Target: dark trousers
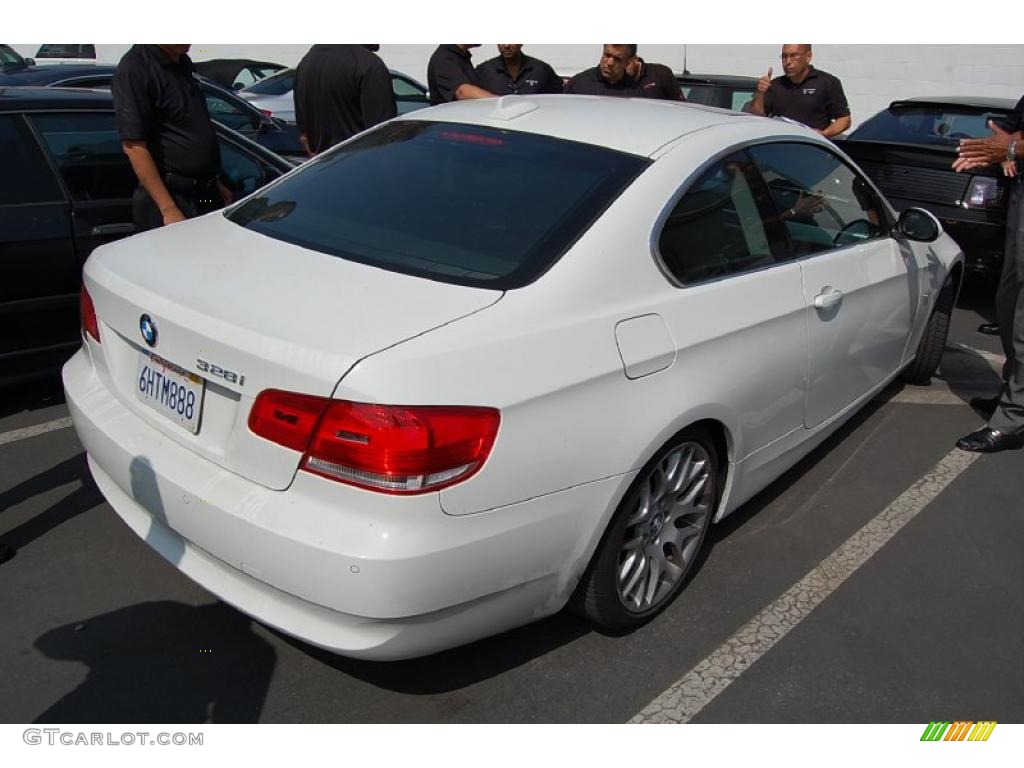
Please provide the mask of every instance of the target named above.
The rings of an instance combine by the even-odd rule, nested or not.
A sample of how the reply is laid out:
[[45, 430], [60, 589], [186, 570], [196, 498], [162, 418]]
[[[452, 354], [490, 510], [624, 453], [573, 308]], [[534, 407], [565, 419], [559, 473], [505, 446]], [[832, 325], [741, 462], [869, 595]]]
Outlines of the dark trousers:
[[[186, 194], [168, 189], [176, 204], [186, 218], [192, 218], [224, 207], [218, 186], [214, 183], [205, 188], [194, 193]], [[141, 183], [133, 194], [132, 203], [133, 221], [138, 232], [146, 231], [163, 226], [163, 217], [159, 209]]]
[[1024, 181], [1016, 180], [1011, 185], [1011, 192], [1007, 214], [1003, 268], [996, 296], [996, 315], [1000, 328], [1001, 340], [1006, 359], [1003, 371], [1004, 384], [999, 405], [987, 424], [990, 428], [1006, 433], [1024, 432]]

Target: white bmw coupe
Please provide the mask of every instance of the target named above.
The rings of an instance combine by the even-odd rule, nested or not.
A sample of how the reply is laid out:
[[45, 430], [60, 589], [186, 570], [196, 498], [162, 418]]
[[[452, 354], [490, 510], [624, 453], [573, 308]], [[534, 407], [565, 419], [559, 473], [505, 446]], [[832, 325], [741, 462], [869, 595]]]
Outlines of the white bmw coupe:
[[709, 528], [798, 461], [899, 374], [925, 381], [937, 368], [963, 268], [961, 251], [929, 213], [911, 208], [898, 217], [874, 185], [836, 146], [800, 126], [716, 109], [645, 100], [552, 96], [479, 100], [415, 112], [354, 137], [228, 209], [99, 248], [85, 264], [82, 297], [83, 347], [63, 369], [67, 401], [97, 484], [115, 511], [157, 552], [217, 596], [259, 620], [323, 648], [356, 658], [395, 659], [428, 654], [533, 621], [571, 604], [603, 629], [638, 627], [667, 606], [688, 581]]

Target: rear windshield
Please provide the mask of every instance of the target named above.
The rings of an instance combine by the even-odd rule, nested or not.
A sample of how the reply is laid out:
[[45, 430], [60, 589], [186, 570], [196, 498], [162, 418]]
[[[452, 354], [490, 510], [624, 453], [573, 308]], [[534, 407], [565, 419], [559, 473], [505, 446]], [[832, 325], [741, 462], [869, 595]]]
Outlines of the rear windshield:
[[1008, 117], [1003, 111], [980, 111], [976, 109], [938, 106], [901, 106], [889, 108], [866, 121], [848, 136], [850, 140], [896, 142], [950, 147], [956, 145], [962, 138], [983, 138], [992, 134], [986, 123], [991, 119], [1000, 124]]
[[548, 269], [647, 165], [649, 160], [604, 148], [549, 137], [483, 127], [421, 121], [393, 121], [309, 163], [298, 172], [232, 211], [228, 217], [238, 224], [271, 237], [353, 261], [445, 282], [503, 290], [526, 285]]
[[294, 90], [295, 70], [291, 69], [286, 69], [256, 82], [252, 85], [245, 89], [245, 93], [264, 95], [282, 95]]

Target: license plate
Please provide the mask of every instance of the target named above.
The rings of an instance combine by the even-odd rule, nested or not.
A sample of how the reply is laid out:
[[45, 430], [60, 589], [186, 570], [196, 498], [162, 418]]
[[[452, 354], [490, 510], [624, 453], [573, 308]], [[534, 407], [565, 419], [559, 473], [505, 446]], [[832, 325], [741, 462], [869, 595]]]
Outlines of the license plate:
[[193, 433], [198, 433], [202, 408], [205, 382], [202, 378], [171, 363], [157, 356], [140, 351], [138, 361], [138, 369], [135, 387], [137, 397], [145, 404]]

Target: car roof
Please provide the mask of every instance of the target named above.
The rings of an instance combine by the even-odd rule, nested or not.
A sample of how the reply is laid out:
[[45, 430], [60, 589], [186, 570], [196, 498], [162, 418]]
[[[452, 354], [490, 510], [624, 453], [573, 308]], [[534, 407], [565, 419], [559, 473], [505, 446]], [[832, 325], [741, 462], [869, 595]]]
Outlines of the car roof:
[[1015, 100], [1007, 98], [980, 96], [930, 96], [926, 97], [913, 97], [894, 101], [890, 104], [890, 108], [898, 108], [902, 106], [939, 106], [972, 107], [980, 109], [990, 109], [1012, 111], [1016, 104]]
[[568, 95], [536, 95], [458, 101], [406, 114], [402, 119], [464, 123], [539, 134], [596, 145], [640, 156], [651, 156], [667, 144], [683, 135], [714, 126], [742, 121], [763, 121], [763, 118], [711, 107], [655, 99]]
[[675, 75], [678, 82], [689, 84], [699, 84], [724, 85], [738, 87], [756, 87], [758, 78], [749, 76], [712, 74], [696, 74], [687, 72], [681, 75]]
[[55, 64], [51, 65], [29, 67], [0, 75], [0, 84], [18, 86], [44, 85], [72, 77], [112, 74], [117, 65], [99, 64]]
[[0, 85], [0, 111], [35, 109], [72, 109], [95, 108], [113, 108], [111, 92], [98, 89], [8, 86]]

